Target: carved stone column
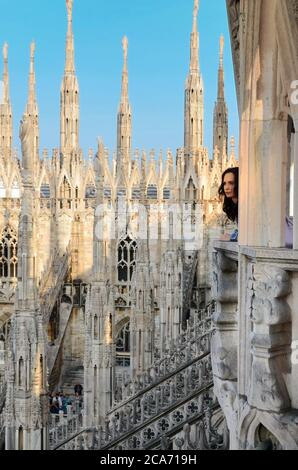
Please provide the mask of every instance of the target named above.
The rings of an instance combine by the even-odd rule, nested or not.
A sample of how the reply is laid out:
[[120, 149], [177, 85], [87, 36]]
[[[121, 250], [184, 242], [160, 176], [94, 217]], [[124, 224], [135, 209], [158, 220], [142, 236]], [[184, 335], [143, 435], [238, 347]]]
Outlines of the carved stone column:
[[253, 268], [252, 299], [252, 319], [253, 331], [251, 344], [252, 360], [251, 375], [248, 399], [250, 405], [261, 410], [277, 412], [287, 409], [291, 404], [284, 377], [289, 371], [289, 359], [291, 348], [291, 312], [286, 298], [291, 292], [290, 278], [286, 271], [277, 266], [259, 263]]

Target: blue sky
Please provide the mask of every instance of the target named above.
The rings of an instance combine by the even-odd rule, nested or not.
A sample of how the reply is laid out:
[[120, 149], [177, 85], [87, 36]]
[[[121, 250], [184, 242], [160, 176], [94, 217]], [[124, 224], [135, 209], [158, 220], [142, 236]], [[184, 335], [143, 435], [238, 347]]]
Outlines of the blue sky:
[[[188, 72], [190, 36], [192, 25], [193, 0], [74, 0], [73, 26], [75, 37], [75, 54], [76, 70], [80, 87], [80, 142], [85, 154], [90, 147], [95, 149], [97, 136], [103, 136], [105, 144], [112, 152], [116, 145], [116, 117], [120, 94], [122, 65], [122, 38], [124, 34], [128, 37], [129, 94], [133, 112], [133, 148], [158, 149], [170, 148], [174, 151], [183, 144], [184, 83]], [[48, 1], [32, 0], [22, 1], [0, 0], [0, 43], [9, 42], [9, 54], [10, 86], [15, 128], [14, 145], [18, 147], [18, 124], [26, 105], [29, 62], [29, 44], [34, 39], [36, 43], [36, 66], [37, 92], [40, 116], [41, 146], [50, 149], [59, 146], [59, 118], [60, 88], [65, 63], [65, 42], [67, 23], [65, 0], [54, 0]], [[217, 78], [219, 46], [219, 37], [222, 32], [225, 38], [225, 70], [226, 98], [229, 110], [230, 136], [234, 134], [238, 143], [238, 116], [225, 0], [201, 0], [199, 15], [200, 47], [200, 61], [205, 87], [205, 144], [211, 152], [213, 128], [213, 109], [217, 91]]]

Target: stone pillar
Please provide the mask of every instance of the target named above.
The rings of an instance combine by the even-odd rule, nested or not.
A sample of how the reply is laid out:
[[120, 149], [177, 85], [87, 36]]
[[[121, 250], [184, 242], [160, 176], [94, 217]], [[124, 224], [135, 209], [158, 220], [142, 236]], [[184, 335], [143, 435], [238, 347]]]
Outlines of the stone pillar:
[[237, 444], [238, 440], [237, 433], [237, 360], [238, 334], [237, 304], [238, 300], [237, 283], [238, 267], [237, 258], [238, 256], [237, 249], [238, 248], [226, 243], [226, 247], [231, 246], [232, 254], [220, 248], [220, 242], [215, 246], [214, 261], [214, 290], [213, 297], [216, 301], [216, 310], [214, 315], [215, 333], [212, 337], [211, 345], [212, 357], [212, 365], [214, 380], [214, 390], [219, 402], [225, 416], [230, 433], [230, 445], [231, 449], [237, 449]]
[[241, 124], [240, 135], [240, 168], [239, 221], [240, 225], [239, 240], [239, 245], [274, 247], [283, 247], [285, 242], [286, 190], [287, 128], [287, 115], [283, 113], [278, 114], [279, 104], [277, 93], [276, 75], [271, 72], [278, 69], [278, 58], [275, 25], [275, 10], [276, 0], [263, 0], [259, 2], [246, 2], [247, 15], [244, 33], [241, 42], [240, 56], [241, 62], [241, 92], [240, 103]]

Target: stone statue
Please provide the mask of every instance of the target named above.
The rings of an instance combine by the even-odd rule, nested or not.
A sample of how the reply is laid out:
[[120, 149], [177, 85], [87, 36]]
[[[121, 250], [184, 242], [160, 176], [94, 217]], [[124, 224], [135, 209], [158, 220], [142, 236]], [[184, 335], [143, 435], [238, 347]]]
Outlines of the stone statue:
[[220, 57], [221, 67], [223, 64], [223, 60], [224, 44], [224, 37], [225, 36], [221, 35], [220, 40]]
[[199, 8], [199, 0], [195, 0], [194, 3], [194, 14], [193, 12], [194, 17], [197, 17]]
[[30, 163], [31, 157], [33, 153], [33, 143], [32, 139], [33, 131], [33, 127], [32, 122], [29, 116], [25, 114], [20, 124], [19, 136], [21, 141], [22, 153], [23, 168], [26, 170], [30, 169]]
[[128, 40], [126, 36], [124, 36], [122, 42], [124, 54], [124, 62], [126, 62], [128, 53]]
[[66, 0], [66, 4], [68, 13], [68, 17], [71, 18], [72, 14], [73, 2], [73, 0]]
[[34, 60], [35, 48], [35, 42], [32, 42], [30, 45], [30, 59], [33, 60]]

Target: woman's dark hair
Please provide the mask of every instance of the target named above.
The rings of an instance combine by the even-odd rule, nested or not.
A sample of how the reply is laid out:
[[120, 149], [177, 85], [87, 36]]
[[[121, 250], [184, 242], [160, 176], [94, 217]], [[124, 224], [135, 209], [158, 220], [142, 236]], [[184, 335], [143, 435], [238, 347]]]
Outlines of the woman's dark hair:
[[225, 170], [222, 176], [222, 180], [221, 185], [219, 189], [219, 196], [224, 198], [223, 206], [223, 210], [227, 216], [229, 220], [238, 222], [238, 201], [235, 204], [232, 199], [225, 196], [224, 187], [224, 179], [226, 175], [226, 174], [230, 173], [234, 174], [235, 178], [235, 193], [238, 200], [238, 187], [239, 174], [239, 170], [238, 166], [233, 168], [229, 168]]

